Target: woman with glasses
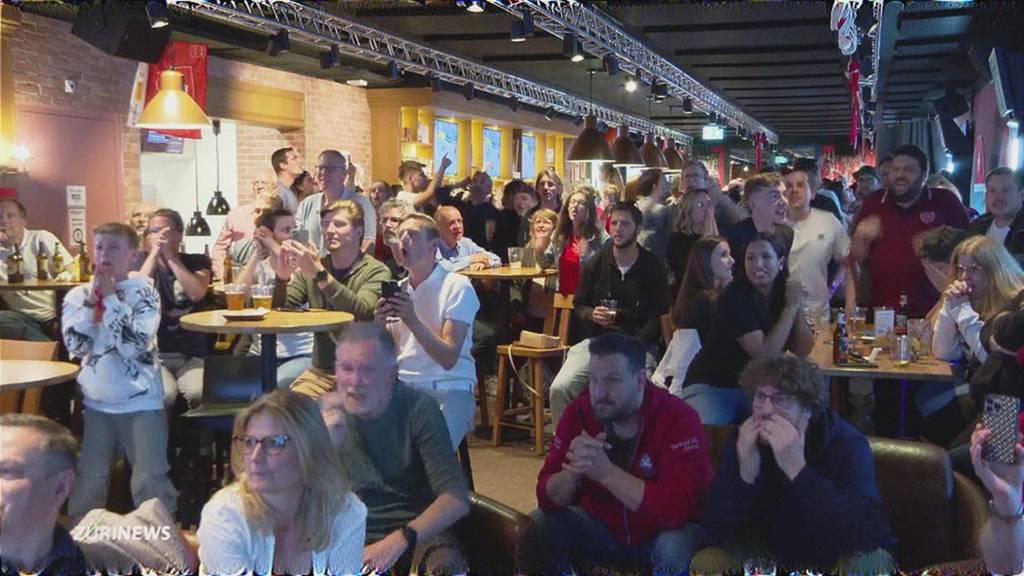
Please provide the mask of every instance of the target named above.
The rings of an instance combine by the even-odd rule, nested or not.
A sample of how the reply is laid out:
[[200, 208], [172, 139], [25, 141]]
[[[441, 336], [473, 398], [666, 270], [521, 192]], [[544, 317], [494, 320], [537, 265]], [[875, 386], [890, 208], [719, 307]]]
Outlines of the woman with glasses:
[[673, 230], [667, 239], [666, 259], [670, 275], [670, 294], [676, 294], [683, 279], [691, 249], [697, 240], [702, 237], [715, 236], [719, 234], [714, 215], [714, 207], [709, 193], [701, 188], [685, 193], [678, 202], [677, 220], [672, 225]]
[[198, 532], [201, 572], [207, 574], [357, 574], [362, 566], [366, 521], [366, 507], [347, 487], [341, 464], [317, 405], [311, 398], [288, 390], [279, 390], [260, 397], [237, 415], [233, 429], [231, 463], [237, 481], [217, 492], [204, 508]]
[[782, 240], [773, 234], [762, 234], [747, 243], [738, 256], [742, 264], [739, 277], [726, 287], [717, 301], [715, 317], [707, 338], [688, 370], [681, 396], [700, 414], [703, 424], [726, 425], [746, 418], [749, 407], [745, 396], [738, 386], [739, 376], [745, 366], [754, 358], [783, 354], [786, 350], [802, 358], [809, 354], [814, 343], [814, 338], [803, 315], [804, 290], [800, 283], [788, 280], [787, 258], [788, 253]]

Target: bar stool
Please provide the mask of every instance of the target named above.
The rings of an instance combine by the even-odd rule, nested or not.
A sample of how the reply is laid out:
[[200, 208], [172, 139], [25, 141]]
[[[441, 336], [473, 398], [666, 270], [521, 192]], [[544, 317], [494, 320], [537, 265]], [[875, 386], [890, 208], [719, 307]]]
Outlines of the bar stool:
[[[497, 346], [498, 354], [497, 394], [492, 431], [492, 444], [499, 447], [503, 427], [533, 431], [535, 454], [544, 454], [544, 428], [546, 420], [545, 403], [544, 360], [551, 358], [562, 360], [570, 347], [568, 343], [568, 335], [573, 306], [573, 295], [555, 294], [552, 307], [547, 311], [544, 321], [544, 335], [558, 337], [559, 345], [545, 348], [526, 347], [518, 343]], [[519, 379], [509, 379], [509, 368], [516, 358], [525, 359], [528, 372], [528, 383], [529, 405], [516, 407], [511, 383]], [[532, 422], [526, 424], [519, 422], [515, 417], [526, 414]]]

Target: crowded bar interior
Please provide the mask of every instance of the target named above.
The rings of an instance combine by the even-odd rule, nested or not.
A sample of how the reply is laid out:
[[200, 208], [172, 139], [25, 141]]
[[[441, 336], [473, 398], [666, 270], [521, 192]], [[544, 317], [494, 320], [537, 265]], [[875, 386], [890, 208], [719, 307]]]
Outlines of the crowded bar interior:
[[642, 1], [615, 0], [0, 0], [0, 574], [745, 574], [1022, 574], [1024, 554], [1024, 3], [1013, 0]]

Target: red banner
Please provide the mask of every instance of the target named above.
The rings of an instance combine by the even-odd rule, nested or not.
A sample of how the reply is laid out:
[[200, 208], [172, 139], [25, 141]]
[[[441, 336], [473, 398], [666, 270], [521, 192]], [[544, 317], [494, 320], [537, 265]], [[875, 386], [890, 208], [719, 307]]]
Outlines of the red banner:
[[[174, 41], [169, 43], [162, 56], [158, 62], [149, 66], [145, 101], [147, 105], [160, 89], [159, 78], [161, 72], [170, 68], [182, 73], [184, 77], [185, 90], [205, 112], [206, 108], [208, 47], [204, 44]], [[161, 133], [185, 138], [196, 139], [201, 139], [201, 130], [160, 130]]]
[[850, 146], [856, 149], [856, 146], [859, 133], [859, 120], [861, 112], [860, 91], [859, 83], [861, 74], [859, 61], [855, 58], [850, 58], [846, 72], [846, 76], [848, 80], [848, 88], [851, 98], [851, 120], [849, 140]]

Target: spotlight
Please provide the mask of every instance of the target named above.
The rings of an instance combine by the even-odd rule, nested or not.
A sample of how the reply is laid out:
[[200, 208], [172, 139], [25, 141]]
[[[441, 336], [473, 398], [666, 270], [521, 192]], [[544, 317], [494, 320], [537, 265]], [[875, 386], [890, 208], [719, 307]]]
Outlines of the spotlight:
[[320, 54], [320, 64], [322, 69], [338, 68], [341, 64], [340, 55], [340, 49], [338, 45], [331, 45], [329, 52], [324, 52]]
[[556, 110], [552, 107], [550, 107], [545, 110], [544, 115], [545, 119], [549, 122], [553, 120], [556, 115]]
[[464, 84], [463, 94], [466, 100], [473, 100], [475, 97], [475, 85], [471, 83]]
[[151, 28], [162, 28], [170, 25], [170, 14], [165, 0], [149, 0], [146, 5], [146, 11]]
[[442, 82], [440, 78], [436, 76], [429, 74], [427, 78], [430, 84], [431, 88], [433, 92], [440, 92], [442, 88]]
[[602, 69], [607, 73], [609, 77], [614, 77], [619, 73], [620, 69], [618, 59], [613, 55], [610, 54], [603, 57], [602, 62]]
[[523, 29], [525, 37], [530, 38], [534, 37], [536, 33], [536, 30], [533, 13], [527, 9], [522, 12], [522, 19]]
[[288, 31], [285, 29], [280, 29], [273, 37], [269, 38], [267, 42], [266, 53], [271, 56], [276, 56], [282, 52], [290, 51], [290, 40]]
[[638, 87], [638, 82], [635, 77], [630, 77], [625, 81], [624, 87], [627, 92], [635, 92]]
[[657, 97], [666, 97], [668, 94], [668, 88], [666, 84], [653, 79], [652, 81], [650, 90], [651, 94]]
[[682, 107], [683, 113], [688, 115], [693, 113], [693, 103], [691, 97], [685, 97], [682, 102]]
[[584, 120], [583, 116], [579, 116], [575, 118], [574, 119], [574, 125], [578, 127], [578, 126], [582, 125], [582, 124]]
[[518, 112], [520, 107], [520, 102], [514, 97], [510, 97], [509, 102], [509, 106], [512, 112]]
[[397, 61], [390, 61], [387, 67], [387, 75], [389, 80], [396, 81], [401, 78], [401, 70]]
[[524, 28], [524, 25], [522, 21], [517, 21], [512, 24], [510, 32], [510, 41], [514, 43], [521, 43], [526, 41], [526, 36]]
[[597, 130], [603, 134], [604, 133], [608, 130], [608, 126], [606, 122], [603, 120], [598, 120], [597, 125]]
[[482, 4], [479, 0], [473, 0], [469, 2], [466, 8], [467, 11], [473, 13], [481, 13], [485, 10]]
[[584, 60], [584, 56], [581, 43], [574, 33], [567, 33], [563, 38], [562, 54], [567, 57], [573, 62], [577, 63]]

